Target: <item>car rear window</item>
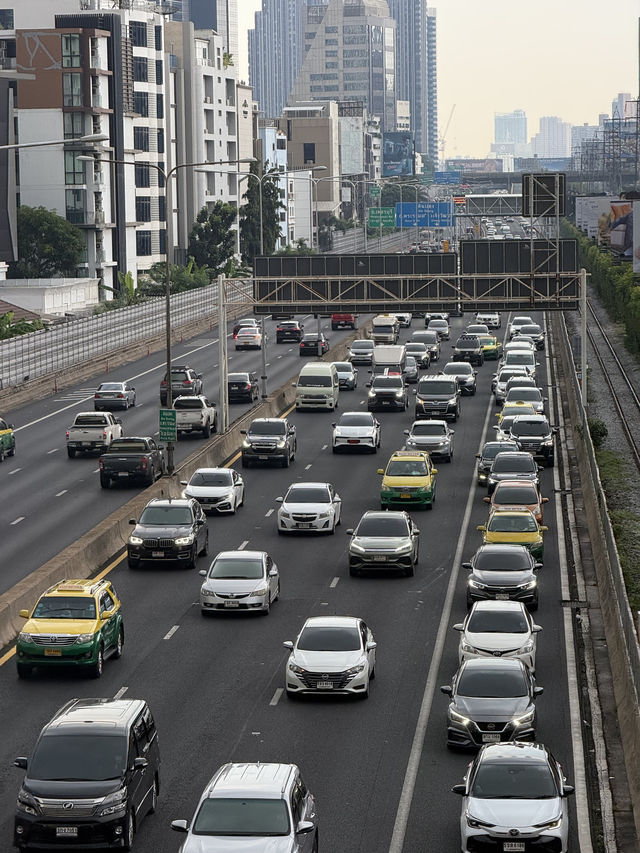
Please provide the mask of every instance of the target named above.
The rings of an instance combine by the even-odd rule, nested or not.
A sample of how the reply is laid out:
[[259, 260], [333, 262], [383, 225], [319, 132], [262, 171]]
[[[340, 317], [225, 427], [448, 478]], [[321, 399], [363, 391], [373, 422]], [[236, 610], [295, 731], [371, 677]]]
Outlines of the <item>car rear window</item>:
[[104, 426], [106, 421], [105, 415], [99, 414], [94, 415], [87, 415], [77, 416], [74, 423], [74, 426], [79, 427]]
[[191, 409], [189, 410], [201, 409], [203, 405], [202, 401], [196, 397], [189, 398], [179, 398], [175, 400], [173, 405], [176, 410], [180, 410]]
[[121, 453], [147, 453], [148, 449], [145, 442], [125, 439], [117, 439], [112, 442], [107, 452], [114, 454]]

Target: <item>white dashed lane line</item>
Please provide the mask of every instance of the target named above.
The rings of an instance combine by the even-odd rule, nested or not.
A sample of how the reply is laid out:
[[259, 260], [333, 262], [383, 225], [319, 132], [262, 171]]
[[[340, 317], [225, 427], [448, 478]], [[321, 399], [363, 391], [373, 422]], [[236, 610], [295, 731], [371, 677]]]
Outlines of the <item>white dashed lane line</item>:
[[334, 588], [336, 587], [338, 583], [340, 578], [338, 577], [334, 577], [331, 582], [330, 584], [330, 588]]
[[275, 509], [271, 508], [265, 513], [265, 517], [269, 517], [273, 514], [274, 510]]
[[56, 452], [58, 452], [59, 448], [55, 448], [47, 452], [48, 455], [52, 454]]
[[25, 520], [25, 517], [19, 517], [10, 523], [10, 526], [13, 526], [19, 524], [21, 521]]
[[10, 476], [22, 470], [22, 468], [20, 467], [18, 467], [9, 472], [8, 476]]
[[179, 628], [179, 625], [174, 625], [169, 631], [163, 638], [165, 640], [169, 640], [176, 632]]
[[238, 550], [244, 550], [246, 547], [249, 541], [250, 540], [245, 540], [239, 545]]
[[67, 493], [68, 490], [64, 489], [55, 495], [57, 497], [59, 497]]
[[310, 463], [305, 466], [305, 470], [309, 470], [312, 466], [312, 464]]
[[276, 706], [278, 703], [284, 691], [284, 688], [277, 688], [275, 691], [273, 696], [270, 702], [270, 706]]
[[326, 450], [328, 447], [328, 445], [326, 444], [324, 444], [321, 449], [324, 450]]
[[113, 698], [116, 700], [120, 699], [127, 692], [128, 688], [128, 686], [122, 686], [118, 691]]

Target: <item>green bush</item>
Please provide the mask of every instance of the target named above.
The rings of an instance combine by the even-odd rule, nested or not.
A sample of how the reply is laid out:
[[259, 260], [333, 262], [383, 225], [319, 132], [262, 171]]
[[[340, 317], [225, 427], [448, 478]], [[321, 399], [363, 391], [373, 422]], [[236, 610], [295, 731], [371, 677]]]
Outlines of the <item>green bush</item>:
[[596, 450], [600, 449], [604, 443], [608, 435], [608, 430], [606, 425], [600, 418], [588, 418], [588, 425], [591, 438], [593, 445]]

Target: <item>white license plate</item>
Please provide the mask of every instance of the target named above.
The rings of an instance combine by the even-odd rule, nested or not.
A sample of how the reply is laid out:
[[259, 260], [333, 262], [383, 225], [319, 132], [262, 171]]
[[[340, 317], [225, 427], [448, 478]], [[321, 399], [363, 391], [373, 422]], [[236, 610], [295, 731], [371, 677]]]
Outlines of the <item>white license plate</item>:
[[129, 476], [128, 472], [118, 472], [118, 476], [121, 477], [127, 477]]
[[332, 689], [333, 687], [333, 683], [329, 681], [318, 681], [317, 684], [317, 688], [320, 689]]
[[377, 562], [383, 562], [387, 559], [385, 555], [373, 555], [373, 560]]
[[496, 594], [495, 598], [497, 599], [495, 600], [509, 600], [509, 595], [504, 593], [500, 593], [502, 594]]
[[56, 837], [77, 837], [78, 833], [78, 826], [56, 826]]
[[296, 526], [301, 529], [308, 529], [312, 527], [312, 524], [308, 522], [296, 522]]
[[270, 459], [271, 458], [267, 455], [261, 455], [257, 458], [262, 461], [266, 461]]
[[491, 743], [500, 742], [501, 737], [499, 733], [484, 733], [482, 736], [482, 743]]
[[92, 446], [92, 442], [82, 442], [82, 446], [85, 447], [90, 447]]
[[504, 841], [503, 844], [503, 849], [504, 853], [524, 853], [525, 849], [525, 841]]
[[226, 600], [224, 604], [225, 608], [238, 608], [239, 606], [239, 602], [235, 600]]
[[162, 551], [152, 551], [151, 557], [156, 558], [160, 558], [164, 557], [164, 552]]

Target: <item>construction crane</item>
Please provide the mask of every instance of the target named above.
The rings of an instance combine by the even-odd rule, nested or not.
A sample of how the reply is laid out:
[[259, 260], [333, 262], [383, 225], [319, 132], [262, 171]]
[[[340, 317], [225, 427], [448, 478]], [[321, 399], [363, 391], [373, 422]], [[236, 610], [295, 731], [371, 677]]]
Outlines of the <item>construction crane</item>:
[[449, 114], [444, 130], [439, 140], [439, 151], [440, 167], [442, 170], [445, 166], [445, 157], [444, 159], [446, 140], [447, 134], [454, 112], [456, 108], [456, 104], [454, 103]]

